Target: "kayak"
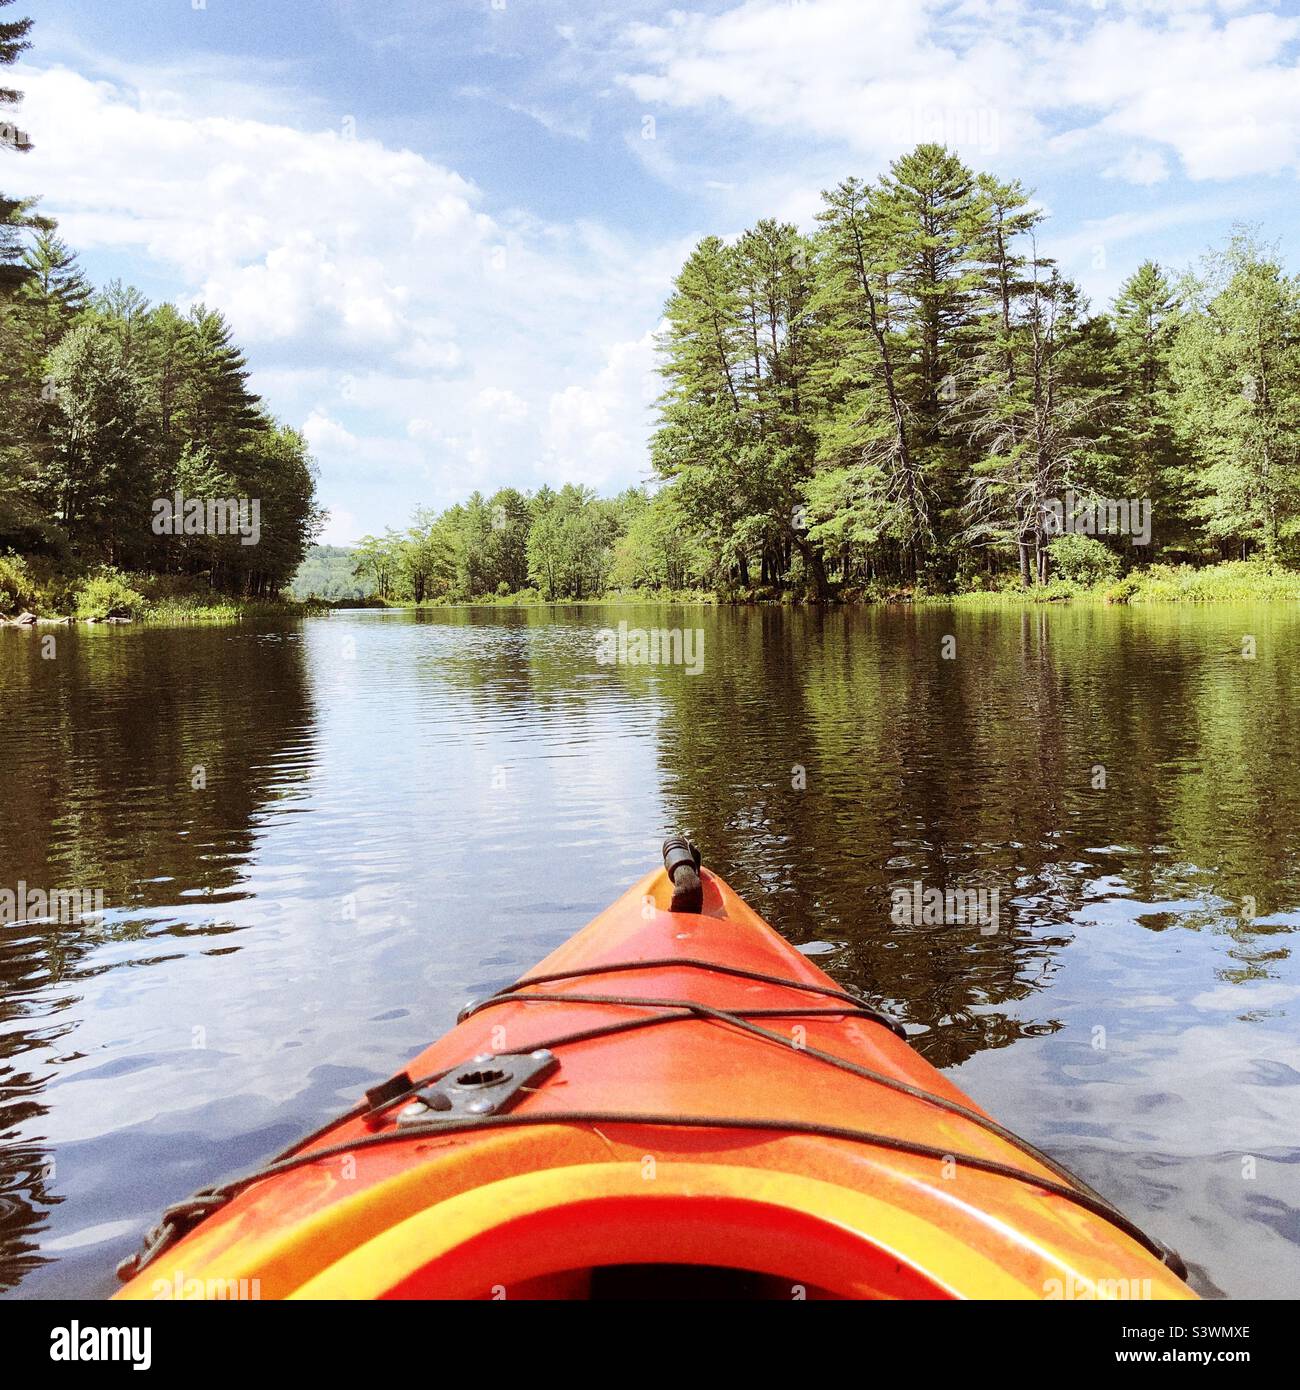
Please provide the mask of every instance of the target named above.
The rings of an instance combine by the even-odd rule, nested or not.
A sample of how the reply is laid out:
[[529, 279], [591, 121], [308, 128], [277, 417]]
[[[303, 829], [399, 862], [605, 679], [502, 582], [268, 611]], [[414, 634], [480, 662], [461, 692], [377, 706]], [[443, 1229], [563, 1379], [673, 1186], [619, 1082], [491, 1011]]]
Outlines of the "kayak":
[[516, 983], [466, 1007], [457, 1025], [342, 1116], [260, 1168], [172, 1206], [120, 1268], [120, 1298], [463, 1299], [557, 1298], [998, 1299], [1108, 1298], [1193, 1299], [1179, 1258], [1052, 1159], [1002, 1127], [909, 1047], [900, 1025], [833, 981], [763, 921], [680, 838], [665, 845], [665, 862]]

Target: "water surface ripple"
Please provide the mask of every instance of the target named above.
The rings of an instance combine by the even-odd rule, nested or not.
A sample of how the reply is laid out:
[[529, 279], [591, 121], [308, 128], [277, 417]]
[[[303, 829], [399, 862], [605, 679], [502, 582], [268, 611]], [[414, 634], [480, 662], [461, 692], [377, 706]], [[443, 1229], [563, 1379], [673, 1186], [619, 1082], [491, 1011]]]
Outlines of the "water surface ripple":
[[[1186, 1256], [1202, 1293], [1283, 1298], [1300, 1291], [1300, 1051], [1293, 933], [1300, 924], [1299, 615], [1279, 606], [1125, 611], [554, 609], [335, 614], [302, 622], [226, 628], [59, 630], [56, 659], [43, 660], [39, 633], [0, 631], [0, 887], [102, 889], [103, 917], [73, 924], [30, 919], [0, 926], [0, 1287], [11, 1296], [108, 1295], [114, 1266], [166, 1202], [259, 1162], [345, 1105], [450, 1025], [461, 1002], [516, 977], [653, 865], [663, 829], [688, 827], [714, 866], [786, 936], [906, 1020], [916, 1045], [1002, 1120], [1058, 1156]], [[596, 631], [618, 623], [704, 628], [704, 671], [598, 664]], [[892, 924], [889, 890], [912, 883], [1000, 890], [1000, 930]]]

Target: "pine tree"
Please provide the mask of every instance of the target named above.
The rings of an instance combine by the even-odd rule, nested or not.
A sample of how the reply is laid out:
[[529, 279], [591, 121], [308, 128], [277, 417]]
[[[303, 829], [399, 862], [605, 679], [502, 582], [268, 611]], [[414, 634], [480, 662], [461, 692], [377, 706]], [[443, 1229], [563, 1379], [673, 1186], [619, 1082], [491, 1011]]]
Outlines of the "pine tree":
[[173, 478], [189, 436], [185, 426], [183, 403], [194, 368], [194, 332], [192, 324], [169, 304], [163, 304], [149, 312], [142, 325], [142, 343], [138, 354], [133, 340], [129, 344], [119, 329], [116, 333], [128, 360], [140, 359], [148, 385], [153, 438], [165, 487]]
[[[21, 229], [26, 226], [33, 200], [12, 198], [0, 193], [0, 295], [17, 287], [23, 276], [21, 261], [22, 252]], [[30, 18], [0, 23], [0, 67], [12, 65], [31, 44], [27, 37], [32, 25]], [[5, 148], [25, 151], [31, 147], [29, 143], [19, 141], [17, 130], [7, 118], [5, 109], [17, 106], [23, 94], [11, 88], [0, 86], [0, 124], [4, 129], [4, 137], [0, 142]], [[0, 10], [14, 1], [0, 0]]]
[[945, 383], [958, 365], [961, 341], [972, 317], [972, 297], [978, 281], [968, 265], [980, 207], [973, 174], [954, 153], [937, 144], [924, 144], [892, 163], [874, 202], [874, 212], [886, 220], [897, 266], [891, 285], [894, 309], [891, 326], [908, 339], [907, 368], [902, 374], [904, 388], [915, 402], [926, 443], [935, 443], [942, 432]]
[[229, 326], [221, 314], [198, 304], [188, 316], [189, 333], [184, 348], [176, 408], [177, 421], [186, 440], [207, 449], [218, 467], [238, 475], [241, 469], [240, 456], [250, 434], [266, 427], [259, 398], [246, 387], [249, 374], [246, 358], [233, 341]]
[[52, 353], [48, 370], [57, 403], [50, 428], [51, 449], [42, 463], [35, 487], [55, 521], [82, 554], [101, 554], [113, 561], [145, 547], [149, 533], [148, 503], [154, 487], [143, 437], [146, 426], [143, 383], [122, 360], [120, 346], [100, 327], [89, 322], [71, 330]]
[[[748, 552], [742, 522], [755, 511], [746, 495], [754, 480], [745, 465], [744, 453], [753, 423], [747, 405], [745, 374], [750, 351], [746, 338], [737, 254], [717, 237], [707, 237], [696, 246], [678, 274], [665, 309], [666, 328], [660, 338], [661, 373], [667, 384], [659, 403], [659, 425], [652, 444], [652, 463], [658, 475], [680, 487], [684, 508], [708, 538], [719, 582], [748, 583]], [[543, 499], [540, 493], [534, 500], [534, 531]], [[549, 556], [530, 541], [529, 553]]]
[[93, 309], [101, 321], [117, 338], [122, 348], [124, 358], [129, 361], [145, 351], [151, 307], [145, 296], [133, 286], [126, 285], [119, 279], [114, 279], [93, 300]]
[[808, 536], [802, 518], [803, 485], [812, 473], [817, 441], [809, 423], [812, 410], [810, 374], [814, 343], [813, 288], [810, 247], [795, 226], [765, 219], [741, 237], [735, 251], [740, 301], [748, 348], [743, 396], [749, 420], [744, 454], [751, 485], [746, 496], [750, 511], [741, 534], [760, 554], [763, 583], [777, 583], [789, 568], [793, 548], [798, 550], [820, 598], [828, 596], [827, 578], [820, 543]]
[[89, 305], [93, 292], [77, 263], [77, 257], [57, 235], [52, 222], [41, 218], [34, 242], [23, 254], [23, 263], [27, 271], [19, 295], [21, 314], [26, 323], [34, 354], [41, 361], [46, 360], [64, 334]]
[[929, 562], [942, 581], [952, 576], [952, 540], [963, 498], [963, 445], [949, 430], [947, 407], [953, 400], [957, 375], [965, 359], [979, 277], [970, 262], [979, 206], [973, 172], [953, 153], [939, 144], [923, 144], [891, 165], [875, 199], [876, 214], [885, 220], [896, 266], [889, 285], [889, 324], [898, 337], [899, 388], [914, 417], [918, 459], [934, 497], [933, 514], [937, 544]]
[[26, 368], [27, 355], [21, 325], [10, 301], [0, 293], [0, 551], [9, 544], [22, 548], [39, 534], [40, 511], [30, 494], [30, 482], [34, 466], [41, 399]]
[[[891, 278], [900, 274], [901, 260], [886, 195], [851, 177], [822, 196], [814, 308], [821, 322], [819, 384], [827, 406], [821, 429], [821, 456], [836, 473], [832, 484], [814, 479], [814, 492], [823, 500], [835, 495], [852, 510], [851, 534], [860, 541], [893, 545], [903, 571], [916, 575], [920, 556], [935, 545], [934, 493], [924, 467], [924, 445], [918, 431], [916, 414], [905, 390], [908, 374], [905, 336], [896, 330], [890, 308]], [[829, 540], [825, 515], [815, 505], [813, 534]]]
[[10, 295], [20, 287], [28, 272], [23, 262], [24, 248], [24, 232], [34, 224], [33, 211], [37, 199], [16, 199], [0, 194], [0, 296]]
[[[971, 420], [972, 406], [986, 440], [994, 418], [1001, 420], [1005, 461], [1018, 468], [1025, 463], [1025, 451], [1018, 447], [1021, 409], [1019, 340], [1025, 331], [1020, 310], [1033, 289], [1034, 277], [1051, 265], [1037, 255], [1036, 245], [1025, 246], [1043, 217], [1018, 181], [1004, 182], [983, 174], [976, 177], [970, 255], [975, 278], [974, 301], [976, 316], [968, 335], [969, 355], [958, 372], [949, 412], [958, 429]], [[1032, 488], [1025, 488], [1026, 477], [1002, 474], [1012, 499], [1009, 525], [976, 536], [983, 541], [998, 539], [1014, 545], [1022, 585], [1031, 583], [1036, 518], [1032, 509]], [[968, 473], [976, 473], [980, 459], [967, 457]]]
[[508, 487], [498, 490], [488, 501], [490, 517], [489, 555], [490, 559], [490, 583], [493, 590], [504, 584], [510, 593], [526, 586], [528, 579], [527, 541], [531, 520], [528, 499], [516, 489]]
[[[39, 416], [39, 398], [33, 391], [21, 323], [13, 309], [12, 296], [24, 280], [22, 233], [29, 224], [34, 200], [0, 195], [0, 543], [30, 537], [39, 518], [28, 489], [34, 464], [33, 443]], [[29, 46], [30, 18], [0, 22], [0, 67], [11, 66]], [[21, 102], [21, 92], [0, 85], [0, 144], [7, 150], [27, 151], [30, 147], [9, 118], [9, 110]], [[8, 6], [13, 0], [0, 0], [0, 10]]]
[[[1047, 582], [1053, 503], [1063, 504], [1067, 489], [1089, 490], [1096, 445], [1096, 428], [1109, 396], [1105, 382], [1097, 380], [1093, 341], [1094, 324], [1076, 287], [1052, 269], [1032, 261], [1033, 273], [1012, 302], [1011, 335], [994, 354], [993, 369], [976, 370], [961, 393], [954, 414], [983, 453], [974, 466], [967, 509], [968, 536], [977, 541], [1013, 542], [1019, 552], [1022, 582]], [[1000, 362], [1005, 348], [1012, 356], [1010, 369]]]
[[1146, 261], [1124, 282], [1110, 312], [1115, 332], [1115, 355], [1119, 376], [1116, 448], [1122, 462], [1124, 486], [1135, 496], [1151, 498], [1153, 518], [1153, 542], [1168, 546], [1180, 537], [1185, 524], [1185, 496], [1171, 407], [1170, 358], [1178, 320], [1178, 298], [1163, 270], [1154, 261]]
[[1189, 277], [1184, 290], [1192, 308], [1181, 323], [1171, 361], [1176, 390], [1176, 418], [1183, 444], [1197, 460], [1199, 498], [1188, 506], [1224, 553], [1260, 551], [1269, 559], [1278, 558], [1300, 532], [1300, 277], [1285, 275], [1274, 251], [1244, 232], [1236, 234], [1226, 250], [1208, 257], [1200, 274]]
[[[10, 66], [31, 46], [28, 38], [33, 22], [29, 17], [23, 19], [0, 22], [0, 66]], [[0, 87], [0, 106], [15, 106], [21, 101], [22, 93], [6, 87]], [[14, 0], [0, 0], [0, 10], [12, 4]]]

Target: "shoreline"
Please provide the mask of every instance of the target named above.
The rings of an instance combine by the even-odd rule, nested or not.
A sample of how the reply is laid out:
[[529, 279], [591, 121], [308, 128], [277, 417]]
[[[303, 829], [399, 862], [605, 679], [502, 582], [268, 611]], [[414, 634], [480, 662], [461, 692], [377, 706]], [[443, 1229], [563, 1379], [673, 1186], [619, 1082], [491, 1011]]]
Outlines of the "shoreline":
[[751, 590], [728, 594], [696, 590], [616, 590], [588, 599], [547, 599], [531, 591], [462, 599], [425, 600], [420, 603], [370, 599], [357, 601], [325, 600], [329, 610], [448, 610], [626, 606], [838, 608], [955, 606], [976, 608], [1105, 607], [1163, 607], [1233, 603], [1300, 603], [1300, 571], [1258, 561], [1228, 561], [1202, 567], [1157, 564], [1122, 577], [1085, 585], [1060, 578], [1025, 589], [1018, 585], [937, 593], [890, 587], [871, 594], [855, 587], [823, 600], [796, 592], [776, 593]]
[[305, 618], [328, 612], [328, 605], [318, 602], [252, 600], [253, 601], [203, 605], [165, 603], [128, 613], [109, 613], [102, 616], [81, 617], [75, 614], [51, 614], [28, 610], [8, 616], [0, 615], [0, 628], [20, 630], [122, 626], [180, 627], [232, 624], [255, 618]]
[[955, 608], [973, 610], [1033, 611], [1047, 608], [1160, 610], [1245, 605], [1300, 606], [1300, 595], [1247, 593], [1110, 602], [1100, 595], [1086, 593], [1065, 597], [1036, 597], [1032, 594], [963, 593], [948, 595], [924, 595], [910, 598], [860, 599], [689, 598], [671, 595], [611, 595], [595, 599], [502, 601], [489, 599], [438, 602], [377, 604], [325, 602], [273, 605], [263, 602], [242, 606], [97, 618], [25, 613], [0, 619], [0, 629], [28, 631], [114, 627], [172, 628], [230, 626], [257, 619], [299, 621], [339, 612], [450, 612], [604, 608], [792, 609], [828, 612], [840, 610]]
[[587, 599], [545, 598], [534, 591], [460, 599], [424, 600], [418, 603], [373, 599], [234, 599], [193, 592], [147, 597], [129, 589], [111, 589], [94, 611], [59, 612], [57, 600], [38, 589], [10, 597], [10, 613], [0, 613], [0, 628], [29, 628], [132, 625], [177, 627], [237, 623], [258, 618], [295, 620], [337, 612], [453, 611], [605, 607], [791, 608], [827, 610], [855, 608], [955, 607], [973, 609], [1033, 609], [1052, 606], [1162, 608], [1240, 603], [1300, 604], [1300, 572], [1258, 561], [1230, 561], [1204, 567], [1157, 565], [1091, 586], [1059, 578], [1025, 590], [1015, 585], [941, 593], [884, 587], [873, 593], [854, 588], [821, 600], [804, 593], [617, 590]]

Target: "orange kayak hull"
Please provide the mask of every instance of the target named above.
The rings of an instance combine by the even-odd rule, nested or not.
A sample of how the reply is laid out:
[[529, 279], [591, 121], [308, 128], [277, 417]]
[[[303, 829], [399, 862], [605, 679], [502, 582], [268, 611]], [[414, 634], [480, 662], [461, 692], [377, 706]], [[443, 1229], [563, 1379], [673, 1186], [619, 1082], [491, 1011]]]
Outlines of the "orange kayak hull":
[[[455, 1074], [504, 1054], [529, 1055], [573, 1033], [594, 1035], [554, 1045], [555, 1068], [515, 1098], [504, 1126], [448, 1131], [413, 1125], [407, 1137], [387, 1115], [388, 1141], [375, 1144], [376, 1118], [355, 1113], [308, 1141], [289, 1169], [252, 1182], [148, 1261], [118, 1294], [122, 1298], [497, 1298], [626, 1296], [656, 1270], [690, 1289], [695, 1278], [732, 1296], [798, 1298], [1193, 1298], [1190, 1288], [1134, 1236], [1049, 1186], [1061, 1177], [976, 1119], [985, 1113], [881, 1023], [849, 1007], [828, 977], [772, 930], [717, 876], [705, 871], [701, 912], [671, 912], [671, 886], [663, 870], [650, 875], [537, 966], [516, 991], [471, 1015], [410, 1063], [410, 1078]], [[823, 1053], [927, 1094], [918, 1097], [825, 1062]], [[633, 1000], [675, 1001], [700, 1008], [664, 1023], [665, 1007]], [[743, 1014], [772, 1038], [707, 1013]], [[1021, 1179], [971, 1166], [971, 1159], [1018, 1169]], [[925, 1146], [924, 1154], [889, 1148], [889, 1139]], [[529, 987], [528, 979], [583, 973]], [[925, 1097], [966, 1108], [961, 1115]]]

